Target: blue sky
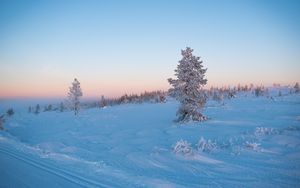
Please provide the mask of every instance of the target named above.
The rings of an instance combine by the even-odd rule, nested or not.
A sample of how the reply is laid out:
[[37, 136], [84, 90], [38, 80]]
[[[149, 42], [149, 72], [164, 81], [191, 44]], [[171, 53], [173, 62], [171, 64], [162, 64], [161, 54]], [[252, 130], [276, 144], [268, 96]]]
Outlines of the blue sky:
[[88, 96], [98, 96], [102, 95], [115, 96], [127, 93], [134, 93], [146, 90], [169, 89], [166, 79], [172, 76], [180, 58], [180, 50], [188, 46], [194, 49], [194, 54], [202, 58], [204, 66], [208, 68], [207, 74], [208, 84], [222, 86], [240, 83], [269, 84], [275, 83], [291, 84], [299, 80], [300, 60], [300, 1], [199, 1], [104, 1], [73, 1], [69, 0], [55, 1], [6, 1], [0, 0], [0, 88], [2, 97], [23, 96], [64, 96], [73, 78], [77, 77], [81, 82], [84, 94]]

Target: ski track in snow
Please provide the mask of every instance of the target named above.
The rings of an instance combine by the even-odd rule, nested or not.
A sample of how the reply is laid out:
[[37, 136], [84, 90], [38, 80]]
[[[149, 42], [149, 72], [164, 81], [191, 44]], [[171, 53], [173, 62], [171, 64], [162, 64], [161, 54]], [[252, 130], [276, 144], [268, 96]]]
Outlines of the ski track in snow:
[[81, 176], [54, 166], [50, 166], [50, 165], [45, 163], [40, 160], [35, 160], [24, 155], [25, 154], [15, 152], [8, 148], [4, 148], [3, 146], [0, 146], [0, 152], [16, 159], [35, 167], [48, 172], [59, 177], [71, 182], [79, 185], [83, 187], [116, 187], [116, 185], [111, 186], [113, 185], [104, 184], [100, 182], [97, 182], [93, 180], [85, 178]]

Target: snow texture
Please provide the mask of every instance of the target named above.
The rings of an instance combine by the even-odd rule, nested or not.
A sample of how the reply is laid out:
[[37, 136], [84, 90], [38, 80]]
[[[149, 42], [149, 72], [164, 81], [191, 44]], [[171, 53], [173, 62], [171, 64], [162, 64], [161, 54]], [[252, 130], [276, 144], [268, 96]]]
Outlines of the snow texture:
[[[28, 112], [28, 104], [39, 104], [43, 107], [50, 103], [55, 105], [54, 101], [0, 101], [0, 115], [6, 114], [7, 109], [13, 108], [15, 113], [11, 116], [6, 116], [3, 124], [4, 130], [0, 132], [0, 187], [141, 187], [257, 187], [300, 187], [300, 94], [290, 93], [290, 88], [268, 88], [269, 97], [265, 96], [256, 97], [251, 91], [237, 93], [235, 98], [224, 98], [224, 105], [216, 105], [216, 101], [208, 100], [204, 112], [211, 118], [207, 121], [201, 122], [187, 122], [182, 127], [172, 121], [180, 103], [170, 98], [164, 103], [125, 104], [100, 108], [82, 109], [76, 117], [72, 111], [51, 111], [41, 112], [37, 115]], [[278, 90], [282, 91], [282, 96], [278, 97]], [[60, 100], [55, 102], [59, 106]]]

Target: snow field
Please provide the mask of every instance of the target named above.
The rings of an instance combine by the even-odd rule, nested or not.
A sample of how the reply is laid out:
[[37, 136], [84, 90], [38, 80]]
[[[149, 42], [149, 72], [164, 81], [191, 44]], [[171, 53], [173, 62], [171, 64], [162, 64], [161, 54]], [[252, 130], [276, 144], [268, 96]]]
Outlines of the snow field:
[[[27, 182], [25, 176], [23, 180], [8, 181], [17, 172], [5, 171], [3, 169], [10, 169], [14, 160], [18, 160], [13, 164], [24, 163], [29, 164], [22, 170], [34, 173], [38, 169], [48, 174], [50, 179], [54, 177], [64, 179], [60, 186], [113, 187], [253, 187], [298, 187], [300, 182], [300, 95], [288, 95], [281, 97], [275, 97], [275, 101], [265, 97], [254, 97], [250, 95], [242, 95], [230, 100], [226, 100], [223, 106], [210, 100], [203, 112], [210, 120], [201, 123], [191, 122], [183, 125], [173, 122], [178, 105], [174, 100], [170, 100], [166, 103], [153, 104], [149, 103], [139, 104], [128, 104], [100, 109], [90, 109], [80, 111], [78, 116], [74, 116], [73, 112], [45, 112], [38, 115], [22, 112], [18, 112], [11, 118], [6, 121], [5, 131], [0, 132], [0, 159], [3, 163], [2, 172], [7, 175], [0, 178], [1, 185], [16, 185], [20, 182]], [[36, 185], [44, 184], [42, 178], [37, 180]], [[52, 188], [53, 184], [45, 184]]]

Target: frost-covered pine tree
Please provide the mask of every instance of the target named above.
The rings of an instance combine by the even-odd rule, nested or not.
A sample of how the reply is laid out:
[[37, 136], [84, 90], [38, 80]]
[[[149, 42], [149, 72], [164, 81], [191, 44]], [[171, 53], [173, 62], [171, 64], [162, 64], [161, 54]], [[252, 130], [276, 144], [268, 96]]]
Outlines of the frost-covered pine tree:
[[188, 46], [186, 49], [181, 51], [182, 56], [183, 56], [178, 65], [175, 71], [175, 75], [178, 79], [168, 79], [169, 83], [174, 87], [170, 89], [171, 95], [175, 97], [180, 103], [180, 106], [177, 112], [178, 119], [176, 120], [179, 122], [184, 122], [192, 120], [195, 121], [203, 121], [207, 119], [200, 111], [204, 106], [208, 97], [202, 87], [207, 83], [207, 79], [203, 79], [207, 70], [203, 68], [202, 62], [199, 57], [197, 57], [192, 54], [193, 50]]
[[77, 115], [79, 111], [80, 103], [80, 102], [79, 98], [83, 95], [81, 90], [80, 83], [76, 78], [75, 78], [72, 84], [72, 88], [71, 86], [69, 89], [68, 97], [71, 110], [74, 110], [75, 115]]

